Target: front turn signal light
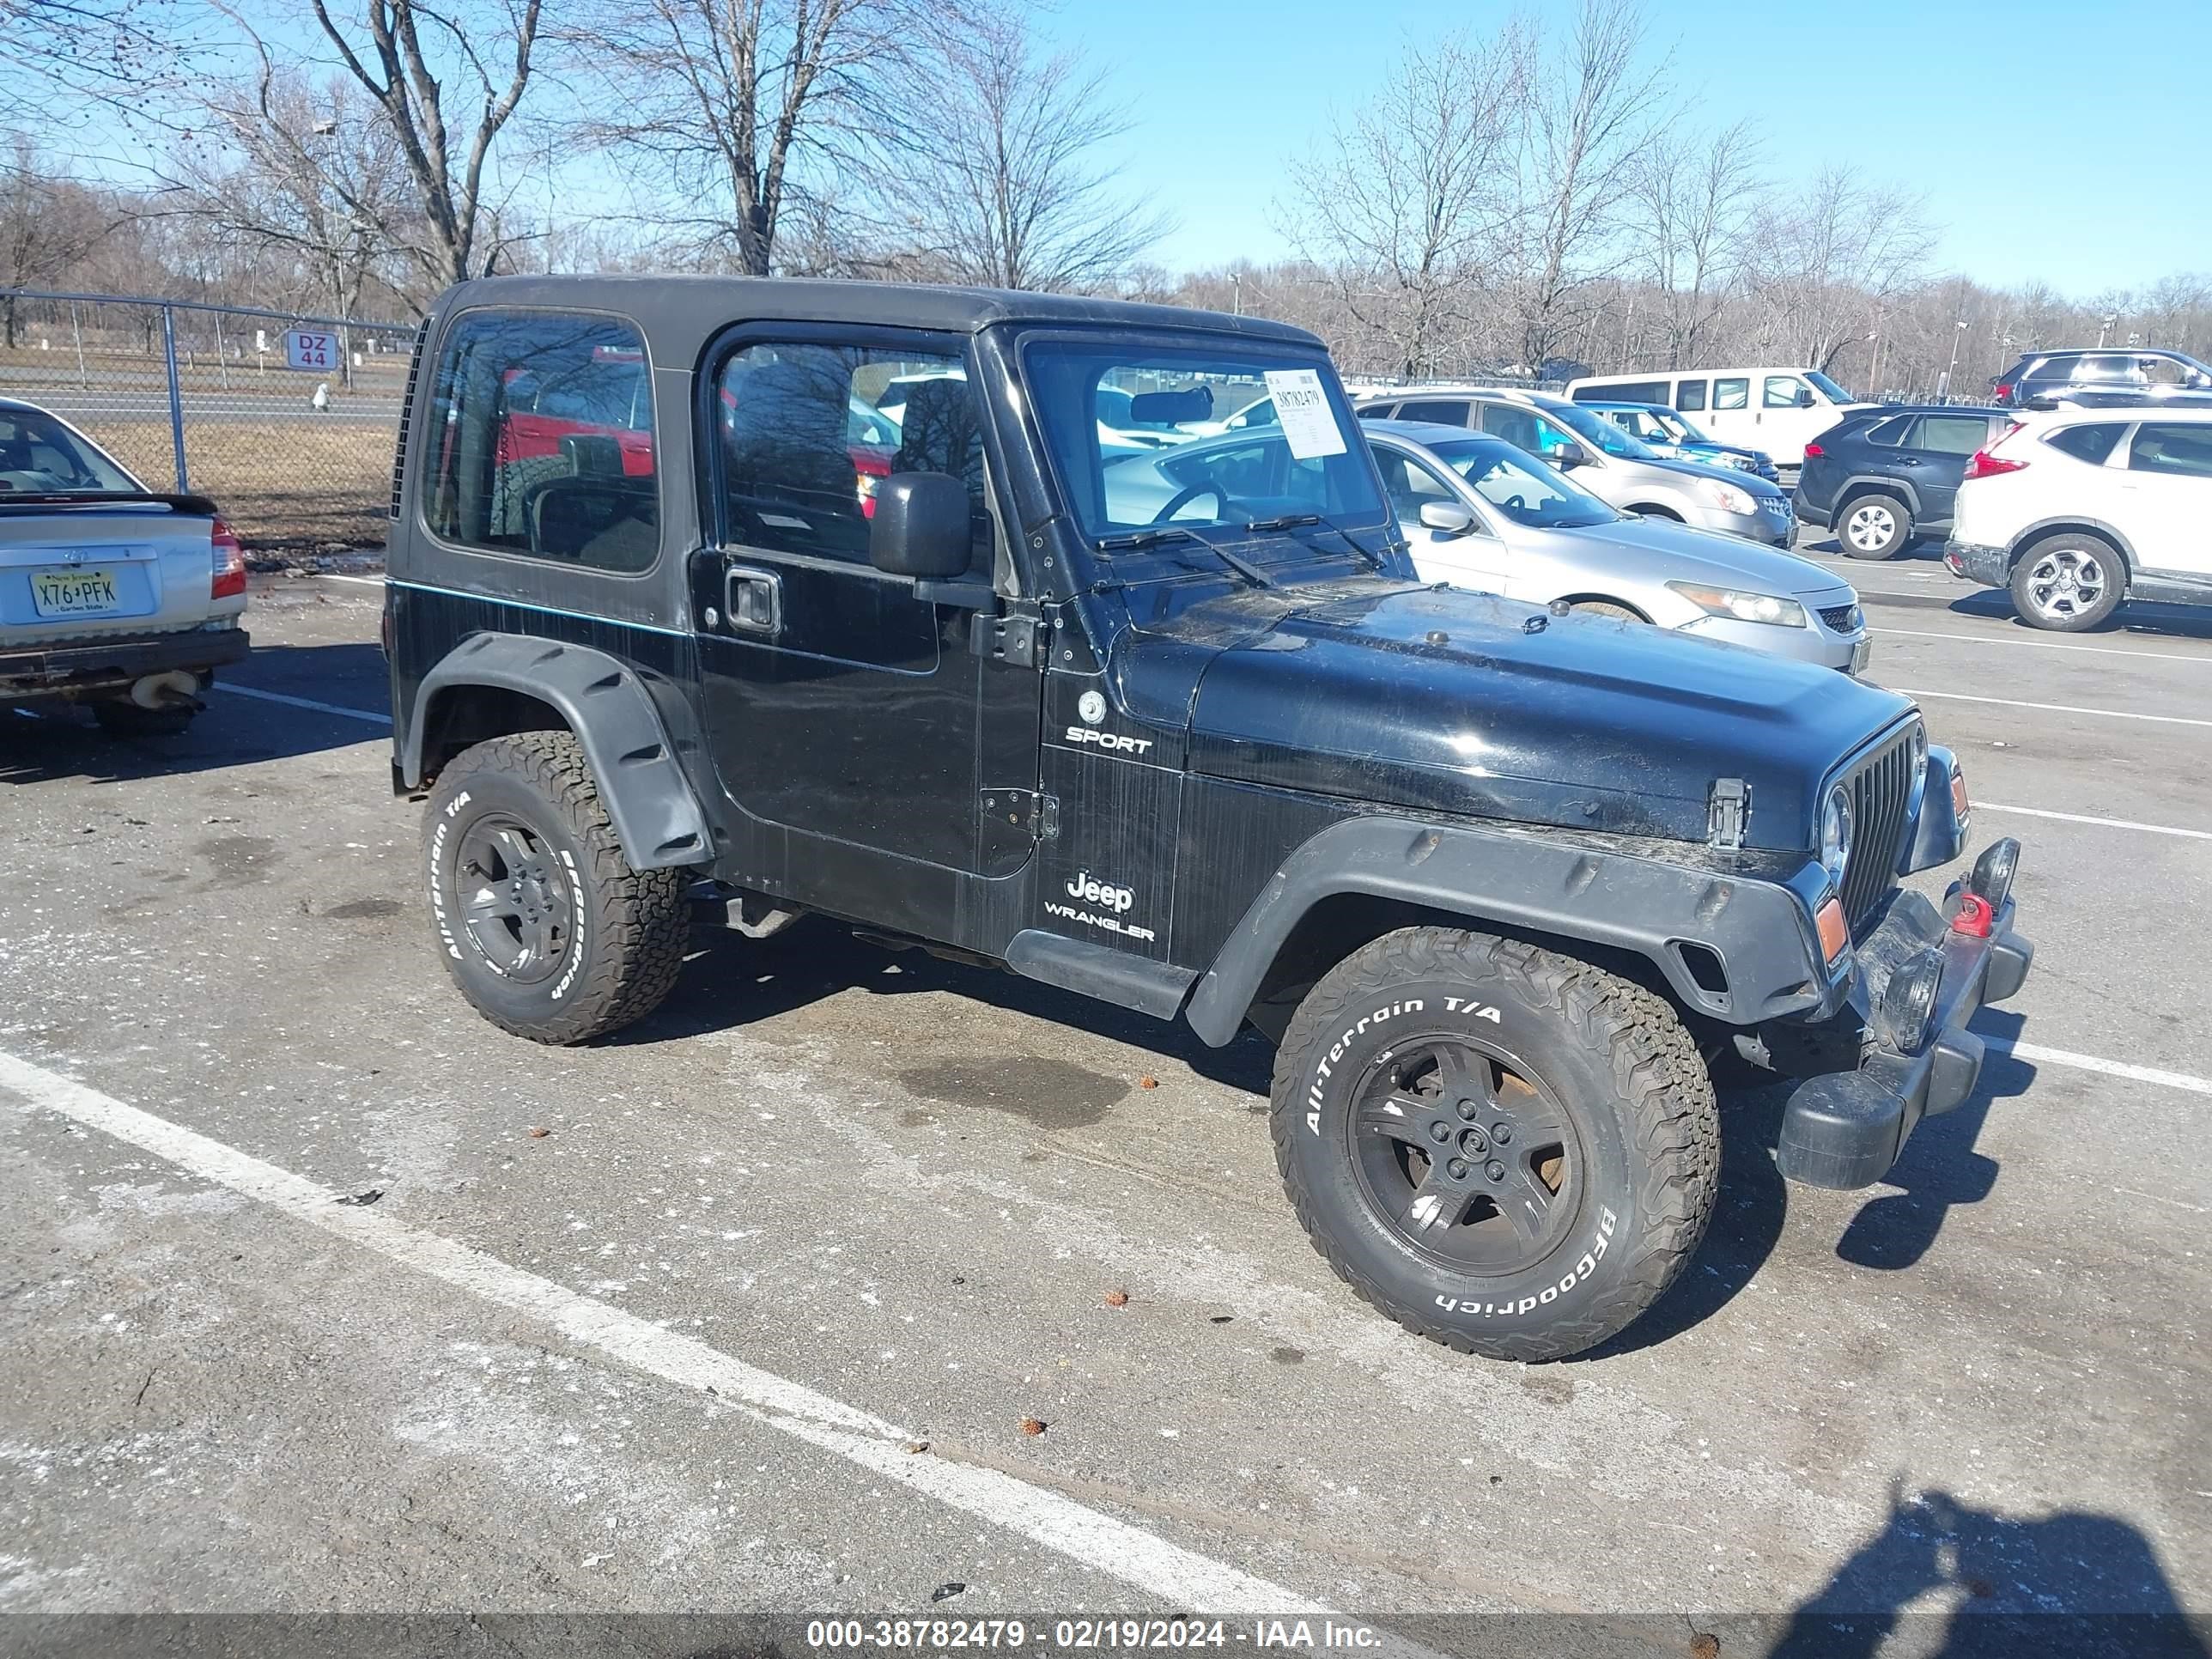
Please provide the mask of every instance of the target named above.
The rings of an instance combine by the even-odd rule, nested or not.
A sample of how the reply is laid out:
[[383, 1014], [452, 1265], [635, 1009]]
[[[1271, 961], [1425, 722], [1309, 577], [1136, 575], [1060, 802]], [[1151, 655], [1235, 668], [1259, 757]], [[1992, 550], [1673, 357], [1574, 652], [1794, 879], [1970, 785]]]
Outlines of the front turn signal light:
[[1850, 934], [1844, 910], [1838, 897], [1831, 896], [1823, 902], [1816, 911], [1816, 927], [1825, 962], [1832, 964], [1850, 945]]

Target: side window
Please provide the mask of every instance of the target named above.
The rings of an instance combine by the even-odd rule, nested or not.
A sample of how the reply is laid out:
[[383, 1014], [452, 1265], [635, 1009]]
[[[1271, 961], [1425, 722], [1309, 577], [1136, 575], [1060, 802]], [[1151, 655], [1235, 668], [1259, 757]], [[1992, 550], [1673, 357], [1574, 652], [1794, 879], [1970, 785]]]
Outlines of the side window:
[[1357, 417], [1362, 420], [1379, 420], [1394, 418], [1394, 406], [1385, 404], [1364, 406], [1356, 410]]
[[1420, 509], [1427, 501], [1455, 500], [1449, 491], [1421, 465], [1395, 452], [1378, 449], [1376, 455], [1392, 512], [1402, 526], [1418, 526]]
[[1988, 417], [1978, 415], [1925, 415], [1918, 417], [1910, 444], [1916, 448], [1946, 454], [1971, 455], [1990, 441]]
[[2101, 465], [2107, 461], [2124, 428], [2124, 423], [2100, 422], [2063, 427], [2050, 433], [2044, 441], [2050, 447], [2090, 465]]
[[1764, 378], [1762, 387], [1762, 407], [1768, 409], [1786, 409], [1798, 407], [1801, 395], [1808, 390], [1803, 382], [1793, 375], [1771, 375]]
[[1705, 409], [1708, 382], [1704, 379], [1680, 380], [1677, 385], [1676, 397], [1673, 406], [1680, 412], [1702, 411]]
[[1717, 379], [1714, 383], [1714, 410], [1742, 410], [1748, 406], [1749, 381], [1747, 378]]
[[1468, 424], [1468, 404], [1460, 400], [1443, 401], [1411, 401], [1401, 405], [1399, 418], [1409, 421], [1423, 421], [1463, 427]]
[[2071, 378], [2075, 383], [2108, 383], [2129, 379], [2133, 363], [2128, 356], [2115, 355], [2088, 355], [2075, 360]]
[[866, 564], [875, 496], [882, 479], [897, 471], [944, 471], [967, 483], [977, 540], [977, 568], [990, 568], [991, 523], [985, 504], [980, 419], [961, 359], [952, 356], [872, 347], [780, 342], [748, 344], [725, 360], [715, 379], [726, 534], [748, 546]]
[[1664, 403], [1668, 401], [1668, 385], [1663, 380], [1644, 382], [1622, 383], [1609, 386], [1606, 388], [1607, 400], [1627, 403]]
[[2130, 446], [2129, 464], [2132, 470], [2212, 480], [2212, 424], [2168, 422], [2146, 422], [2139, 427]]
[[1518, 405], [1486, 403], [1479, 405], [1481, 429], [1533, 454], [1539, 447], [1538, 423], [1534, 412]]
[[2187, 377], [2182, 365], [2170, 358], [2151, 356], [2139, 359], [2138, 365], [2145, 381], [2150, 386], [2181, 386], [2186, 384]]
[[439, 443], [424, 491], [423, 519], [434, 535], [465, 547], [531, 556], [612, 572], [640, 572], [653, 563], [659, 547], [657, 470], [648, 370], [641, 339], [627, 322], [583, 313], [485, 311], [465, 313], [448, 331], [439, 362], [432, 404], [422, 429]]
[[1867, 441], [1885, 446], [1895, 446], [1903, 443], [1911, 416], [1894, 416], [1876, 422], [1864, 432]]

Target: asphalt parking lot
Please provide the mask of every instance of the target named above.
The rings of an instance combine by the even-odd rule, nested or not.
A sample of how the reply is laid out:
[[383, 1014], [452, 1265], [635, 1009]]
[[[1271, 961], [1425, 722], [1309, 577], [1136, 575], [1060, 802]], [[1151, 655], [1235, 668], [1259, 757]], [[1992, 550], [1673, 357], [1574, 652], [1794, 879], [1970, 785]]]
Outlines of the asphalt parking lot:
[[2022, 996], [1977, 1023], [1999, 1046], [1970, 1104], [1923, 1127], [1888, 1181], [1863, 1194], [1785, 1190], [1771, 1170], [1772, 1091], [1729, 1097], [1721, 1206], [1692, 1272], [1648, 1320], [1589, 1358], [1534, 1369], [1458, 1358], [1379, 1322], [1310, 1250], [1280, 1192], [1264, 1124], [1267, 1060], [1024, 981], [878, 949], [810, 923], [762, 945], [702, 933], [676, 997], [654, 1018], [603, 1046], [556, 1052], [504, 1036], [467, 1008], [434, 957], [414, 872], [419, 807], [391, 797], [374, 584], [285, 578], [255, 588], [256, 653], [181, 741], [112, 742], [80, 720], [8, 718], [0, 732], [0, 1137], [6, 1297], [0, 1333], [0, 1611], [830, 1608], [860, 1612], [1334, 1607], [1387, 1620], [1450, 1609], [1644, 1615], [1617, 1650], [1674, 1651], [1714, 1631], [1724, 1653], [1762, 1652], [1792, 1612], [1908, 1620], [1891, 1651], [1925, 1651], [1951, 1613], [2212, 1613], [2210, 1022], [2203, 1011], [2212, 896], [2212, 618], [2135, 608], [2123, 629], [2066, 640], [2031, 631], [1926, 558], [1844, 569], [1878, 629], [1872, 677], [1919, 696], [1936, 738], [1961, 752], [1978, 808], [1974, 838], [2021, 837], [2021, 924], [2039, 951]]

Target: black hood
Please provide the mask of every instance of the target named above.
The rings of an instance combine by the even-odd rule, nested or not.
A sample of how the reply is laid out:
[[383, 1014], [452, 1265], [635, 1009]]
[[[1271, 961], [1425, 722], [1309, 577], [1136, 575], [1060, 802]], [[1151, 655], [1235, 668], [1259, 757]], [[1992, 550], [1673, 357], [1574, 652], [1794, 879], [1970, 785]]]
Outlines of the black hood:
[[1911, 714], [1906, 700], [1828, 669], [1638, 623], [1585, 616], [1556, 617], [1523, 602], [1370, 579], [1222, 594], [1124, 634], [1115, 655], [1115, 677], [1133, 704], [1188, 710], [1188, 765], [1194, 772], [1376, 803], [1629, 835], [1705, 841], [1713, 781], [1740, 778], [1751, 790], [1748, 846], [1807, 850], [1819, 783], [1843, 758]]

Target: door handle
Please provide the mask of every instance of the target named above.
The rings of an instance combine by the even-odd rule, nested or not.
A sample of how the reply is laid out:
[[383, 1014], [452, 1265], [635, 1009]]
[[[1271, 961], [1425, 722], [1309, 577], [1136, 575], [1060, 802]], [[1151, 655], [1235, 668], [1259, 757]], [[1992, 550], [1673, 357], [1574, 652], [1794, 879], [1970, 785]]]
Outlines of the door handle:
[[731, 631], [763, 637], [774, 637], [781, 633], [781, 586], [779, 574], [754, 567], [732, 565], [725, 572], [725, 623]]

